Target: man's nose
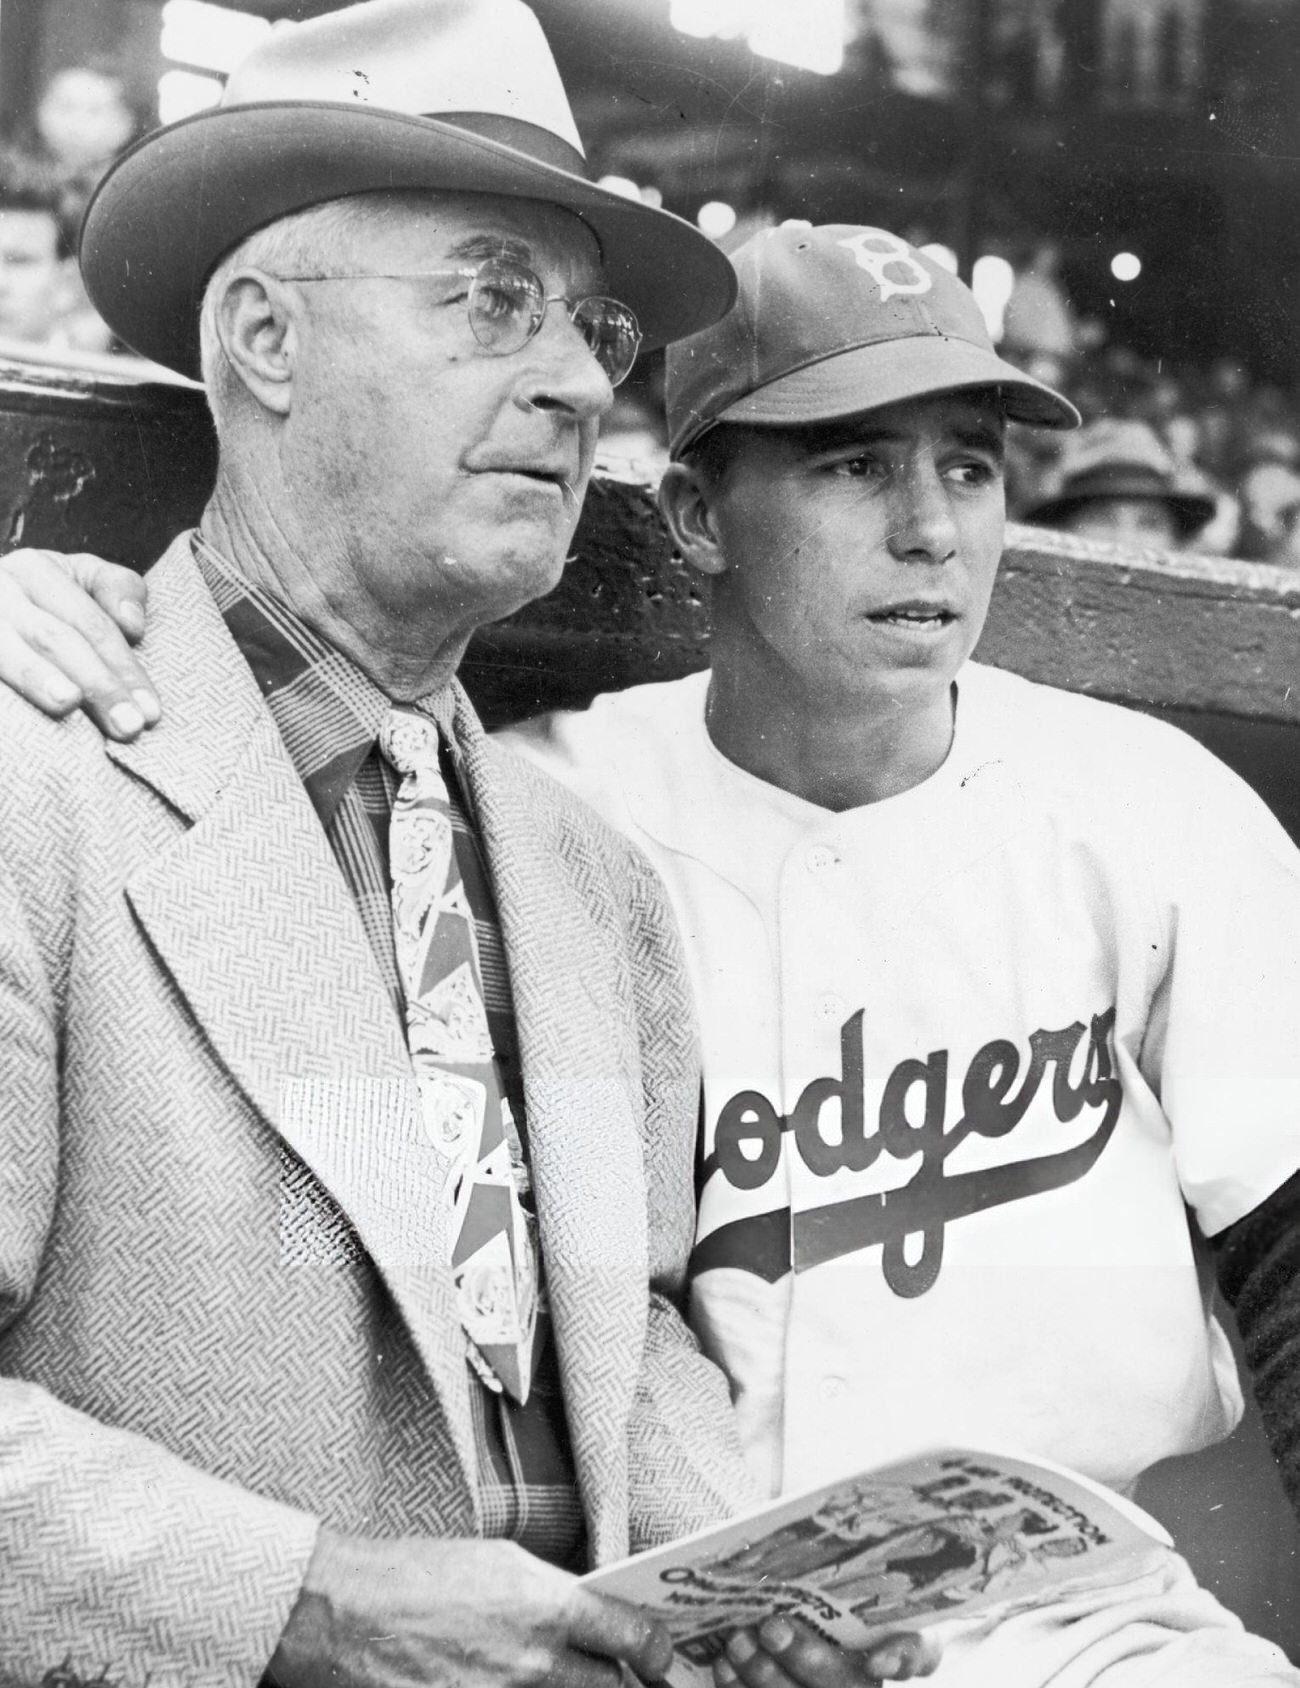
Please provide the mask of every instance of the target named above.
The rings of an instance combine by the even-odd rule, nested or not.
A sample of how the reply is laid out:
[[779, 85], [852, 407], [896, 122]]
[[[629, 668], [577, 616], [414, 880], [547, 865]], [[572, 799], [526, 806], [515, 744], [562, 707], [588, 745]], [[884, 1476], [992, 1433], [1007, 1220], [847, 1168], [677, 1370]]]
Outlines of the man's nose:
[[922, 563], [946, 563], [956, 554], [958, 536], [947, 486], [935, 465], [926, 461], [910, 460], [896, 469], [892, 477], [892, 506], [888, 546], [891, 554], [899, 561]]
[[562, 300], [552, 301], [541, 328], [519, 355], [521, 363], [515, 398], [523, 407], [561, 412], [577, 421], [596, 420], [613, 405], [613, 387], [580, 331], [569, 318]]

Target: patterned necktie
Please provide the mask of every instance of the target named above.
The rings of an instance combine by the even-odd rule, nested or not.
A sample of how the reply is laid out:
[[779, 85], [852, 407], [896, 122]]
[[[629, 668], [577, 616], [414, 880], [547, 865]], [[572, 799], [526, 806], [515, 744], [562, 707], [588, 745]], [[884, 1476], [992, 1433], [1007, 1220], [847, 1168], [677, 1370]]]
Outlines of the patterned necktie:
[[496, 1066], [484, 1000], [474, 921], [456, 859], [448, 794], [438, 762], [438, 730], [431, 720], [415, 711], [394, 707], [380, 730], [380, 749], [402, 776], [390, 823], [390, 861], [396, 956], [406, 1000], [407, 1037], [427, 1131], [454, 1164], [447, 1190], [453, 1205], [452, 1270], [471, 1361], [489, 1388], [506, 1391], [521, 1404], [528, 1397], [538, 1302], [536, 1248], [520, 1198], [529, 1188], [519, 1138]]

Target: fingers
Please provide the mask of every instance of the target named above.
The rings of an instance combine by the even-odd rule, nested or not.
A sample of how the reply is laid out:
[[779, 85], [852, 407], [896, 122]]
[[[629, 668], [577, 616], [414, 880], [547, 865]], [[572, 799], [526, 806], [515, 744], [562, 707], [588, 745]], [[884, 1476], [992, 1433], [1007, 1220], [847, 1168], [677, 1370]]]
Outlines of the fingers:
[[569, 1651], [563, 1658], [552, 1663], [545, 1673], [537, 1679], [538, 1688], [640, 1688], [642, 1680], [630, 1667], [588, 1655]]
[[[132, 644], [137, 642], [144, 632], [147, 587], [142, 577], [133, 570], [86, 553], [68, 554], [62, 561], [73, 580], [92, 596], [101, 609], [108, 615]], [[53, 553], [32, 553], [36, 556], [54, 557]]]
[[[82, 702], [101, 730], [118, 739], [131, 739], [160, 716], [157, 696], [114, 617], [132, 618], [127, 607], [134, 604], [142, 625], [143, 583], [131, 587], [120, 578], [130, 572], [85, 556], [67, 560], [80, 571], [76, 579], [53, 554], [25, 551], [6, 558], [0, 568], [0, 683], [9, 685], [38, 708], [58, 717]], [[108, 594], [114, 614], [109, 614], [88, 593], [85, 582]]]
[[624, 1663], [639, 1679], [651, 1683], [663, 1680], [671, 1665], [673, 1649], [671, 1639], [664, 1627], [639, 1608], [621, 1600], [595, 1594], [588, 1590], [575, 1587], [570, 1602], [568, 1616], [568, 1637], [570, 1645], [600, 1657]]
[[942, 1657], [942, 1647], [935, 1639], [922, 1634], [908, 1633], [889, 1637], [868, 1649], [864, 1656], [864, 1663], [868, 1673], [883, 1680], [910, 1680], [929, 1676], [937, 1669]]
[[847, 1650], [823, 1639], [806, 1626], [783, 1616], [765, 1621], [757, 1630], [739, 1630], [729, 1639], [725, 1658], [715, 1663], [714, 1672], [719, 1688], [733, 1688], [740, 1682], [747, 1688], [862, 1688], [882, 1680], [906, 1680], [930, 1674], [939, 1663], [939, 1647], [914, 1634], [891, 1636], [864, 1652]]

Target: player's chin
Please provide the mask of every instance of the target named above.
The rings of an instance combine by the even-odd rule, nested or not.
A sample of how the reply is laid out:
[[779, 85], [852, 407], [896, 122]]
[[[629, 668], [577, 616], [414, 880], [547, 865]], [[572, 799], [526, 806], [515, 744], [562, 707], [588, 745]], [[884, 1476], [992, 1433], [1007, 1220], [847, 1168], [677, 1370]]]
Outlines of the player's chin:
[[862, 654], [861, 674], [868, 678], [872, 690], [885, 689], [905, 707], [923, 708], [947, 690], [970, 655], [972, 640], [955, 634], [924, 644], [869, 640]]

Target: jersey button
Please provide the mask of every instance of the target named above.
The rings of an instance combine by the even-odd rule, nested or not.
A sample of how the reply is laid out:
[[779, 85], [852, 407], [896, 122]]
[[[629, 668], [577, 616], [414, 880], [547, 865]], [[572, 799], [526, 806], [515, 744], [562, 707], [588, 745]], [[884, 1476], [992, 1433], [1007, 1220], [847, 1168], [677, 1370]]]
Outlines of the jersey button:
[[815, 1000], [814, 1011], [817, 1020], [841, 1022], [845, 1016], [845, 1000], [833, 993], [824, 993]]
[[813, 873], [823, 873], [839, 865], [840, 858], [836, 850], [830, 845], [822, 843], [811, 847], [807, 853], [806, 864], [809, 871]]
[[820, 1394], [823, 1400], [829, 1402], [841, 1400], [848, 1394], [848, 1383], [844, 1377], [836, 1375], [826, 1375], [820, 1381]]

